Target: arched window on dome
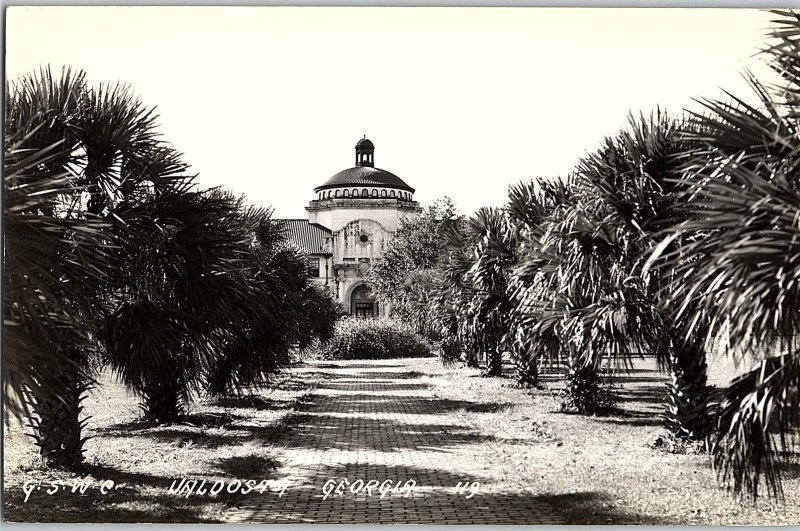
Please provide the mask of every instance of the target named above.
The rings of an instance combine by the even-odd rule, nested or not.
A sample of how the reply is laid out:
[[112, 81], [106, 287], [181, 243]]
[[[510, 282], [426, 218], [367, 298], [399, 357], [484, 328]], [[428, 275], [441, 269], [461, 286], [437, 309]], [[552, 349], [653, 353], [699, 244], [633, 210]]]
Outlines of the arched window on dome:
[[331, 197], [332, 192], [330, 191], [328, 191], [327, 194], [327, 198], [330, 199]]
[[361, 195], [363, 197], [369, 197], [369, 192], [366, 188], [362, 190]]
[[336, 190], [335, 193], [335, 197], [338, 198], [340, 194], [339, 190]]
[[349, 190], [345, 189], [343, 192], [343, 197], [349, 197]]
[[372, 189], [371, 197], [377, 197], [378, 195], [377, 189]]
[[394, 190], [392, 190], [390, 194], [390, 197], [395, 198], [396, 196], [396, 194]]
[[353, 197], [358, 197], [358, 191], [357, 189], [353, 189], [352, 192]]
[[382, 191], [381, 189], [381, 197], [385, 198], [386, 196], [387, 198], [387, 192], [384, 188]]

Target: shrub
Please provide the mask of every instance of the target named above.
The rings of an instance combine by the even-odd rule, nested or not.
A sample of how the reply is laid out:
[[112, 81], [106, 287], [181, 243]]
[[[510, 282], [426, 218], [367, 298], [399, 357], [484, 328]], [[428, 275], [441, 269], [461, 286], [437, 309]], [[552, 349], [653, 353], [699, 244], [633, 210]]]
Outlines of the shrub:
[[326, 344], [321, 347], [321, 358], [332, 360], [373, 359], [385, 359], [434, 356], [431, 346], [424, 338], [391, 319], [385, 318], [346, 318], [337, 322], [333, 338]]
[[603, 377], [597, 367], [585, 366], [576, 363], [569, 369], [567, 385], [563, 392], [564, 400], [561, 404], [561, 411], [586, 415], [604, 414], [610, 412], [614, 406], [614, 397], [610, 389], [610, 382], [607, 378]]

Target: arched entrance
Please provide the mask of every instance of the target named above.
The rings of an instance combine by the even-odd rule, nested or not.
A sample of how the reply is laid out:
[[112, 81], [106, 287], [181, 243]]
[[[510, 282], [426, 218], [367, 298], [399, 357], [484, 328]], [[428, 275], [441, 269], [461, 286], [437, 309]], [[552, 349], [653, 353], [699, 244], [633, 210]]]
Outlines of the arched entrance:
[[361, 284], [354, 289], [351, 295], [351, 314], [358, 317], [373, 317], [377, 315], [377, 304], [374, 296], [366, 284]]

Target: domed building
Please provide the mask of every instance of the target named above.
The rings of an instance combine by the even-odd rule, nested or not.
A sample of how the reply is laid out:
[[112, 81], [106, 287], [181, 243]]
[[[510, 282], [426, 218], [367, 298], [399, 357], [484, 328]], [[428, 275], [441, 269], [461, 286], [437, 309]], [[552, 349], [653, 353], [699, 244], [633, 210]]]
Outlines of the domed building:
[[291, 239], [307, 256], [310, 275], [331, 290], [347, 313], [360, 316], [376, 316], [385, 314], [387, 310], [377, 302], [363, 279], [372, 262], [381, 256], [403, 220], [418, 215], [421, 211], [419, 204], [413, 200], [414, 189], [398, 176], [374, 165], [375, 145], [364, 136], [355, 146], [355, 166], [337, 173], [315, 189], [316, 198], [307, 205], [308, 220], [284, 220]]

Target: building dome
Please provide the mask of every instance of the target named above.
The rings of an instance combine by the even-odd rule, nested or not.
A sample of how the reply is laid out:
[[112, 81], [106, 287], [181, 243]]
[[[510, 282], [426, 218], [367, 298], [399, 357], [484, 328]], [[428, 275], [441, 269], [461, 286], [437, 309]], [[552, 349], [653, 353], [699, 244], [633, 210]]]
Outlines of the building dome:
[[[402, 179], [388, 171], [374, 167], [374, 144], [365, 136], [355, 145], [356, 155], [356, 166], [342, 171], [332, 176], [322, 185], [315, 188], [315, 192], [320, 192], [328, 189], [354, 187], [378, 187], [382, 189], [395, 189], [413, 193], [415, 190], [406, 184]], [[380, 195], [376, 196], [373, 192], [370, 197], [387, 197]], [[403, 198], [410, 199], [410, 195]], [[394, 197], [393, 191], [390, 197]]]
[[414, 193], [415, 190], [406, 184], [402, 179], [388, 171], [382, 169], [369, 166], [356, 166], [351, 168], [341, 171], [331, 177], [321, 186], [315, 188], [315, 192], [333, 188], [369, 186], [377, 186], [387, 188], [393, 188]]

